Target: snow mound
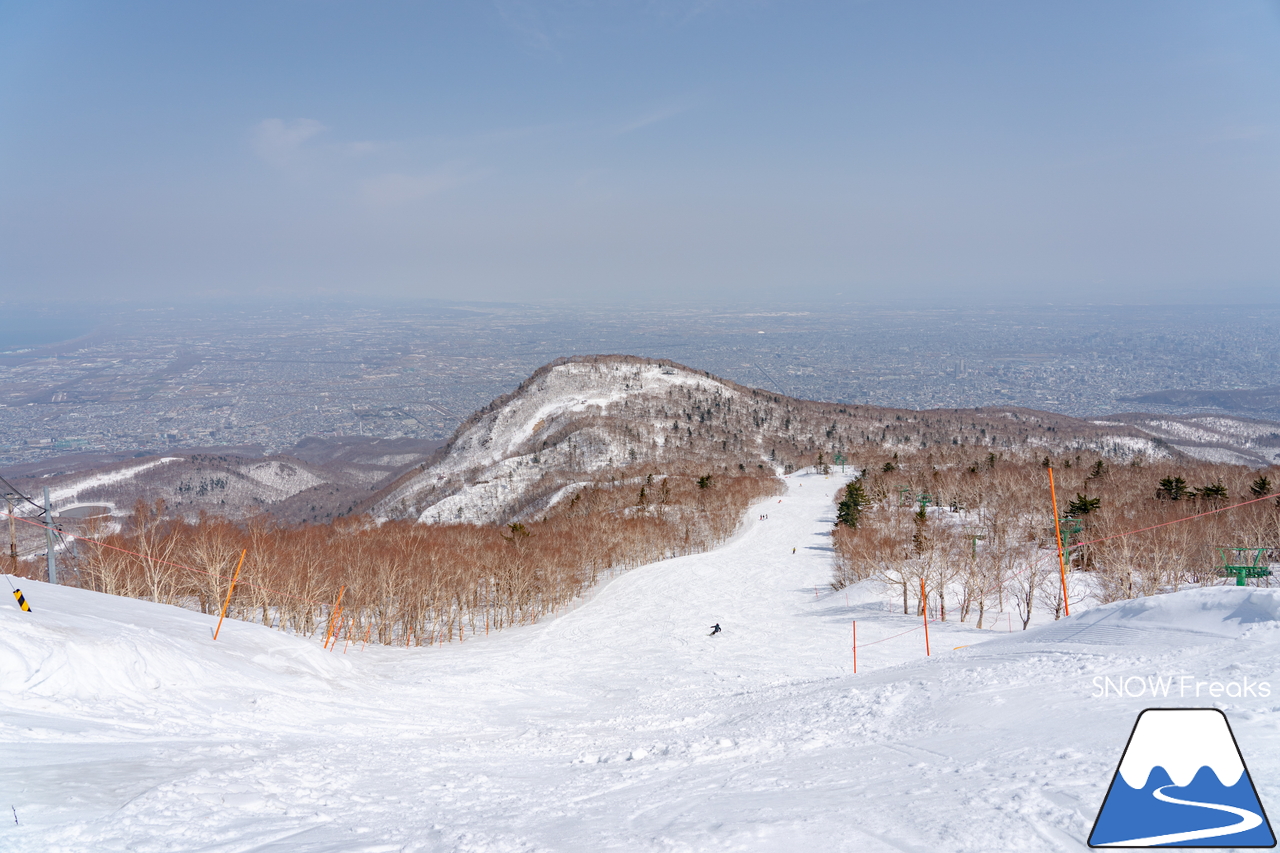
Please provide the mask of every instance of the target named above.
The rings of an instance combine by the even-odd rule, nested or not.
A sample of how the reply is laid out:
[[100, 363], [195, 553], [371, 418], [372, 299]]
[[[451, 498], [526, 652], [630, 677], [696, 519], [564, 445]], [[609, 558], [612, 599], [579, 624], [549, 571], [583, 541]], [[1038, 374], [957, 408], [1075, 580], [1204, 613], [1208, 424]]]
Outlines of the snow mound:
[[326, 654], [314, 643], [255, 625], [225, 620], [216, 645], [211, 637], [218, 618], [168, 606], [16, 578], [33, 611], [24, 614], [15, 607], [0, 607], [0, 694], [9, 703], [48, 701], [92, 703], [106, 702], [145, 705], [157, 702], [198, 700], [245, 691], [276, 691], [285, 676], [322, 689], [326, 680], [347, 673], [350, 664]]
[[1010, 642], [1035, 643], [1073, 643], [1089, 645], [1114, 645], [1134, 641], [1183, 643], [1238, 638], [1258, 628], [1280, 629], [1280, 590], [1229, 586], [1191, 589], [1104, 605], [1016, 636]]

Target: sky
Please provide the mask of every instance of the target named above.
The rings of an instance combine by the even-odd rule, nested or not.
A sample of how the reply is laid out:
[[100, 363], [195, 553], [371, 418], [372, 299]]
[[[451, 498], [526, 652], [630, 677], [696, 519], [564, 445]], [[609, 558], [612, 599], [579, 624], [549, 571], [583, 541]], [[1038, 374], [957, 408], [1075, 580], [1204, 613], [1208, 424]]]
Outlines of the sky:
[[812, 3], [577, 0], [466, 2], [17, 2], [0, 1], [0, 291], [66, 299], [409, 298], [522, 301], [1091, 302], [1280, 302], [1280, 1], [918, 2], [911, 0]]

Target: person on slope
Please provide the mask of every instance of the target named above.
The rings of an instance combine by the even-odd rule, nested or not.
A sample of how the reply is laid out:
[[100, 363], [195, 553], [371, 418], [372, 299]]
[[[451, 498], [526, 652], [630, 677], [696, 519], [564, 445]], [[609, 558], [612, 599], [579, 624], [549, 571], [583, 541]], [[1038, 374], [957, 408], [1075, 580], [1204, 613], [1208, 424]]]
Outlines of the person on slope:
[[719, 624], [717, 623], [710, 627], [713, 627], [709, 636], [713, 636], [718, 633], [722, 630]]

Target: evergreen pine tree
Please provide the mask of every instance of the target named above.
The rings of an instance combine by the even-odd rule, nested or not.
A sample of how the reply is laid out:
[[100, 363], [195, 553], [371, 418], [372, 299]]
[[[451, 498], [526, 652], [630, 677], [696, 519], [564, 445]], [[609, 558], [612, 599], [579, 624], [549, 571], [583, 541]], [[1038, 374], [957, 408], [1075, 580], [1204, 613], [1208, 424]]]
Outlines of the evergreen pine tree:
[[1076, 517], [1086, 515], [1098, 509], [1101, 502], [1101, 498], [1090, 498], [1086, 495], [1077, 493], [1076, 499], [1070, 502], [1067, 508], [1067, 514]]
[[838, 505], [836, 524], [845, 526], [856, 530], [863, 508], [870, 502], [860, 481], [855, 479], [846, 486], [844, 496]]
[[1159, 485], [1156, 491], [1156, 497], [1163, 500], [1171, 500], [1175, 501], [1180, 500], [1187, 495], [1186, 482], [1182, 477], [1167, 477], [1160, 480]]

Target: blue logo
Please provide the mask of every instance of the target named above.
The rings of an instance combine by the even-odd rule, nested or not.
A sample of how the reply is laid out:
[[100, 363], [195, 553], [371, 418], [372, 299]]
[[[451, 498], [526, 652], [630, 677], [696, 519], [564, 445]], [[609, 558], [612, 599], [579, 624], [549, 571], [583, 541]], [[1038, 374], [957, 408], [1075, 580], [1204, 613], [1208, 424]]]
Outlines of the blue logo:
[[1217, 708], [1145, 709], [1139, 715], [1088, 841], [1089, 847], [1116, 848], [1157, 847], [1236, 848], [1275, 848], [1276, 840], [1225, 715]]

